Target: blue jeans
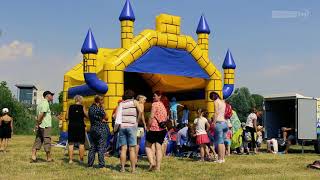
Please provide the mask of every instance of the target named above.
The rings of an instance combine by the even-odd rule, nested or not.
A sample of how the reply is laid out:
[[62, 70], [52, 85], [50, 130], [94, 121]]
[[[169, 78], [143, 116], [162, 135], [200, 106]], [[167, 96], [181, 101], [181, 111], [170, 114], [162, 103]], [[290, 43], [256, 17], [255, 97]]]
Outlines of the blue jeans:
[[224, 121], [217, 121], [216, 124], [215, 130], [215, 134], [214, 141], [215, 139], [215, 144], [224, 144], [224, 142], [226, 139], [226, 134], [228, 130], [228, 127], [226, 122]]
[[119, 133], [119, 138], [118, 140], [119, 146], [127, 145], [130, 146], [136, 146], [137, 144], [137, 127], [128, 127], [126, 128], [120, 128]]

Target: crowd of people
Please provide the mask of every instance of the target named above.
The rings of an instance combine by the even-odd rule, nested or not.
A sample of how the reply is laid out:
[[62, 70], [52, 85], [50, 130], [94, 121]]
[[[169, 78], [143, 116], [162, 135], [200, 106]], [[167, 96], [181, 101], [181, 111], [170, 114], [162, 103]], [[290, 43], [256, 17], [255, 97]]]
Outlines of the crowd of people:
[[[151, 106], [150, 115], [146, 117], [145, 106], [147, 99], [144, 95], [137, 95], [131, 90], [126, 90], [122, 99], [114, 111], [111, 119], [108, 118], [104, 109], [104, 100], [102, 96], [96, 95], [92, 104], [87, 111], [83, 103], [83, 97], [79, 95], [74, 96], [75, 103], [69, 107], [66, 117], [68, 121], [68, 140], [69, 164], [73, 163], [74, 146], [77, 144], [79, 148], [79, 162], [85, 165], [84, 158], [85, 153], [86, 131], [85, 118], [90, 119], [90, 145], [87, 166], [93, 167], [96, 154], [98, 154], [98, 167], [106, 170], [105, 158], [106, 154], [119, 153], [120, 163], [120, 172], [125, 172], [126, 163], [128, 156], [130, 161], [130, 172], [135, 173], [139, 158], [139, 151], [145, 150], [149, 165], [149, 171], [160, 171], [163, 156], [170, 155], [184, 157], [192, 157], [196, 158], [200, 161], [211, 161], [217, 163], [225, 163], [225, 157], [231, 155], [231, 148], [237, 153], [257, 153], [262, 141], [263, 126], [259, 125], [257, 120], [262, 116], [262, 112], [254, 109], [248, 116], [246, 123], [241, 123], [239, 119], [234, 117], [235, 114], [230, 105], [220, 98], [219, 94], [212, 92], [210, 94], [210, 99], [214, 101], [214, 115], [209, 119], [207, 109], [199, 108], [196, 112], [196, 117], [192, 119], [187, 105], [179, 104], [174, 96], [169, 102], [169, 99], [159, 91], [154, 92]], [[48, 163], [54, 161], [51, 155], [51, 136], [52, 118], [49, 104], [53, 99], [54, 93], [46, 90], [43, 94], [44, 99], [37, 107], [37, 116], [35, 130], [36, 137], [32, 149], [31, 162], [37, 162], [37, 152], [43, 145], [47, 158]], [[3, 108], [0, 120], [0, 151], [5, 152], [13, 129], [13, 118], [9, 116], [9, 109]], [[269, 152], [277, 152], [277, 141], [273, 139], [267, 141]], [[293, 128], [282, 128], [284, 138], [288, 139], [290, 145], [292, 141], [292, 137], [287, 135]], [[113, 131], [111, 133], [108, 124], [112, 122]], [[181, 116], [179, 119], [178, 107], [182, 108]]]

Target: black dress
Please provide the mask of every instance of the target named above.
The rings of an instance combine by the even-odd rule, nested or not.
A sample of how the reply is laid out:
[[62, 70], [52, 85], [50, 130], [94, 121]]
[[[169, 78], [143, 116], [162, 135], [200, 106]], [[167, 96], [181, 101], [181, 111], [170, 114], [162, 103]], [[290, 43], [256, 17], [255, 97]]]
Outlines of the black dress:
[[68, 117], [69, 121], [68, 130], [68, 142], [78, 143], [83, 144], [85, 143], [85, 127], [84, 120], [85, 114], [83, 110], [83, 106], [82, 105], [74, 104], [69, 107]]
[[11, 138], [12, 129], [11, 128], [11, 121], [5, 122], [7, 121], [3, 121], [1, 122], [0, 131], [0, 138], [2, 139], [7, 138], [7, 139]]

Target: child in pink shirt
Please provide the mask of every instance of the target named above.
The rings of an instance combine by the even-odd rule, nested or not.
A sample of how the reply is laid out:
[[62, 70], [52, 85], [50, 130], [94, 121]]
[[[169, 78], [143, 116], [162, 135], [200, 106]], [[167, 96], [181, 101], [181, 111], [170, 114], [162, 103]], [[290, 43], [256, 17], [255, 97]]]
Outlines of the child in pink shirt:
[[228, 124], [228, 127], [229, 129], [226, 134], [225, 147], [226, 145], [226, 156], [229, 156], [230, 154], [230, 150], [232, 135], [232, 126], [230, 122], [226, 123]]

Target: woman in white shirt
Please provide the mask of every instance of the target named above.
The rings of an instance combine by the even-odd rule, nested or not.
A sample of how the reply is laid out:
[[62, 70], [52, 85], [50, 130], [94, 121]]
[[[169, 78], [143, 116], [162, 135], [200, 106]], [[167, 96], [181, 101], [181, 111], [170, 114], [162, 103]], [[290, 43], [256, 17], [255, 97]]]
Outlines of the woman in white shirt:
[[255, 132], [257, 132], [257, 119], [261, 117], [262, 115], [262, 111], [258, 111], [255, 109], [253, 109], [252, 113], [249, 114], [247, 118], [246, 125], [246, 131], [250, 133], [251, 135], [251, 150], [255, 152], [253, 153], [257, 153], [256, 143], [254, 135]]

